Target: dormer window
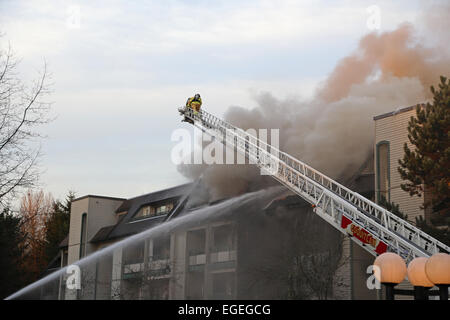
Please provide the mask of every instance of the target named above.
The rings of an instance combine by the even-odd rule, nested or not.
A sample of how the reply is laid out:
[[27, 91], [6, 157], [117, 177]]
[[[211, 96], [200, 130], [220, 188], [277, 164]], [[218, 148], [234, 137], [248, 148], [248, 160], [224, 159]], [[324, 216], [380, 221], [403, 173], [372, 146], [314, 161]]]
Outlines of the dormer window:
[[151, 206], [145, 206], [141, 209], [142, 213], [140, 216], [145, 217], [151, 216], [154, 215], [154, 211], [155, 211], [153, 207]]
[[157, 215], [161, 214], [165, 214], [171, 211], [173, 207], [173, 204], [171, 203], [168, 204], [159, 206], [156, 209], [156, 213]]
[[143, 206], [136, 215], [135, 218], [139, 219], [140, 218], [145, 218], [155, 216], [164, 215], [168, 213], [173, 209], [174, 205], [173, 203], [167, 203], [163, 204], [152, 204]]

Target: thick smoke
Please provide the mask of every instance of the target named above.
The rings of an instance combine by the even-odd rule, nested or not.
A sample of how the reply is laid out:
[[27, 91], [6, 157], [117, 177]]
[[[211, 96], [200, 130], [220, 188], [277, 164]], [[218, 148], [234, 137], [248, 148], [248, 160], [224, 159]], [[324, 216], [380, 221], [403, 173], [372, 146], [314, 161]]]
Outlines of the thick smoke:
[[413, 26], [409, 24], [403, 24], [396, 31], [383, 33], [379, 35], [373, 33], [366, 36], [360, 40], [359, 47], [355, 53], [341, 60], [320, 89], [316, 96], [325, 102], [334, 102], [349, 96], [351, 88], [356, 84], [371, 84], [368, 80], [375, 75], [379, 78], [374, 83], [387, 83], [392, 77], [399, 78], [417, 78], [425, 89], [437, 81], [439, 75], [448, 70], [450, 61], [448, 57], [439, 57], [439, 51], [433, 48], [425, 48], [419, 43], [415, 43]]
[[[413, 26], [409, 24], [402, 24], [395, 31], [380, 33], [370, 33], [362, 38], [356, 51], [340, 60], [327, 78], [317, 89], [313, 99], [304, 101], [288, 99], [281, 100], [268, 93], [259, 94], [256, 98], [259, 107], [250, 110], [235, 106], [229, 108], [225, 114], [225, 119], [231, 123], [244, 129], [251, 128], [280, 128], [280, 148], [333, 178], [344, 178], [352, 175], [370, 155], [373, 148], [374, 127], [373, 116], [423, 102], [430, 98], [430, 86], [438, 82], [440, 75], [450, 76], [450, 56], [447, 48], [427, 47], [422, 44]], [[199, 166], [179, 166], [180, 172], [192, 178], [203, 172], [203, 177], [212, 192], [213, 198], [227, 197], [264, 186], [268, 182], [267, 177], [260, 176], [258, 169], [251, 166], [223, 165]], [[441, 26], [450, 24], [450, 5], [439, 6], [439, 14], [434, 7], [429, 14], [424, 15], [425, 27], [431, 31], [442, 30]]]

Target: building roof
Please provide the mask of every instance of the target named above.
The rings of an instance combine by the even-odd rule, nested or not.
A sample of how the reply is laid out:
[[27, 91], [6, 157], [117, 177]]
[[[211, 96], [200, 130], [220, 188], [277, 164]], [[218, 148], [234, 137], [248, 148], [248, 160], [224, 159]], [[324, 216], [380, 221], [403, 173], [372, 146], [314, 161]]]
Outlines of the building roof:
[[286, 191], [277, 197], [276, 197], [267, 204], [264, 208], [265, 211], [271, 211], [276, 209], [281, 204], [284, 206], [293, 204], [294, 205], [298, 204], [298, 199], [299, 197], [291, 191], [290, 190], [286, 190]]
[[[258, 200], [252, 200], [250, 204], [244, 201], [233, 203], [233, 198], [211, 203], [206, 202], [204, 206], [198, 204], [197, 193], [202, 193], [207, 192], [203, 185], [198, 183], [194, 184], [190, 183], [133, 198], [126, 200], [116, 212], [120, 212], [127, 211], [123, 218], [115, 225], [101, 228], [89, 242], [96, 243], [125, 237], [142, 232], [165, 222], [170, 218], [186, 216], [190, 214], [199, 208], [214, 207], [217, 212], [217, 217], [224, 213], [231, 214], [235, 213], [238, 214], [245, 210], [250, 210], [247, 208], [261, 212], [276, 198], [278, 198], [281, 192], [286, 196], [286, 189], [283, 187], [278, 187], [282, 191], [277, 191], [276, 194], [266, 195], [261, 196]], [[176, 214], [172, 215], [172, 212], [164, 215], [135, 220], [134, 217], [141, 207], [147, 204], [164, 200], [178, 198], [178, 203], [184, 200], [183, 196], [188, 197], [193, 194], [197, 195], [195, 201], [191, 204], [189, 201], [185, 202]], [[296, 197], [299, 202], [303, 199]], [[176, 204], [173, 210], [178, 209]]]
[[91, 240], [91, 242], [97, 242], [115, 239], [135, 234], [161, 223], [165, 221], [166, 215], [157, 216], [139, 220], [132, 219], [142, 206], [152, 203], [170, 199], [178, 199], [184, 195], [186, 195], [191, 191], [192, 183], [188, 183], [181, 185], [150, 193], [125, 200], [116, 211], [116, 213], [127, 211], [127, 214], [115, 225], [102, 228], [97, 232]]
[[410, 111], [416, 108], [416, 106], [419, 105], [423, 107], [427, 106], [424, 104], [417, 104], [417, 105], [409, 106], [410, 107], [399, 108], [393, 111], [389, 112], [379, 115], [373, 117], [373, 120], [377, 120], [385, 118], [396, 115], [402, 113]]
[[[207, 197], [208, 189], [201, 183], [198, 182], [185, 184], [170, 188], [150, 193], [125, 200], [115, 213], [127, 212], [116, 225], [108, 226], [101, 228], [90, 241], [91, 243], [106, 241], [126, 237], [143, 231], [149, 229], [175, 217], [182, 217], [190, 214], [197, 210], [206, 210], [214, 206], [214, 217], [219, 217], [225, 214], [230, 217], [235, 214], [239, 215], [243, 210], [255, 212], [259, 215], [262, 211], [270, 213], [280, 206], [284, 207], [301, 206], [309, 205], [302, 198], [294, 194], [284, 187], [275, 187], [270, 190], [276, 190], [266, 193], [262, 192], [258, 199], [251, 200], [242, 200], [235, 202], [235, 198], [227, 199], [210, 203]], [[169, 199], [176, 199], [176, 203], [173, 210], [167, 214], [136, 220], [133, 216], [145, 205]], [[358, 171], [352, 180], [358, 177], [367, 176], [366, 171], [373, 177], [373, 164], [367, 161]], [[369, 180], [369, 187], [374, 185]], [[355, 185], [356, 188], [361, 187]]]
[[87, 195], [80, 197], [73, 200], [72, 202], [82, 200], [86, 198], [96, 198], [112, 200], [127, 200], [124, 198], [113, 197], [98, 195]]
[[[175, 232], [179, 229], [183, 230], [187, 230], [201, 226], [210, 223], [236, 221], [239, 223], [251, 223], [254, 221], [258, 221], [258, 217], [267, 212], [267, 208], [273, 209], [276, 206], [269, 205], [277, 199], [282, 199], [286, 200], [290, 194], [284, 186], [275, 186], [268, 189], [264, 189], [245, 194], [239, 195], [235, 197], [208, 204], [204, 206], [193, 208], [185, 207], [177, 217], [179, 223], [175, 224], [168, 224], [165, 233]], [[303, 199], [295, 195], [293, 202], [303, 205], [307, 203]], [[198, 213], [198, 218], [189, 219], [189, 217]]]
[[59, 248], [63, 248], [68, 247], [68, 243], [69, 235], [68, 235], [60, 242], [59, 247]]
[[107, 240], [110, 233], [114, 228], [117, 225], [110, 225], [112, 226], [107, 226], [100, 229], [94, 236], [90, 241], [92, 243], [101, 242]]
[[119, 207], [115, 212], [118, 213], [128, 211], [132, 208], [137, 206], [135, 204], [141, 205], [147, 203], [154, 202], [170, 198], [179, 196], [185, 194], [185, 192], [189, 190], [192, 185], [192, 183], [185, 184], [150, 193], [146, 194], [136, 197], [125, 200]]

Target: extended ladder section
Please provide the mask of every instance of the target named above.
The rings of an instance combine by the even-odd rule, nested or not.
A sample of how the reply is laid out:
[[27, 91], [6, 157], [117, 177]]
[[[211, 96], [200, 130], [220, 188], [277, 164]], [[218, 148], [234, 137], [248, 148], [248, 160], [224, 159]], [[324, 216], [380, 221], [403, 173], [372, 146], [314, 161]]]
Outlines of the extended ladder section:
[[375, 256], [388, 251], [397, 253], [408, 262], [416, 257], [428, 257], [439, 252], [450, 253], [450, 248], [404, 220], [373, 202], [343, 186], [320, 172], [252, 135], [204, 111], [195, 112], [190, 108], [179, 109], [180, 113], [193, 122], [193, 124], [204, 132], [225, 145], [233, 148], [248, 158], [249, 162], [257, 166], [304, 199], [312, 205], [314, 212], [365, 249]]

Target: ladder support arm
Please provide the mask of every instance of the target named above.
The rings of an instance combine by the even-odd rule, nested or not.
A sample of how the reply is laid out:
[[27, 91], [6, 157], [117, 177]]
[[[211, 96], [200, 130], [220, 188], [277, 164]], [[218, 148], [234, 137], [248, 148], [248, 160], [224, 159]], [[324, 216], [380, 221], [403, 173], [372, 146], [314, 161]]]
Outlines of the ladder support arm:
[[204, 111], [195, 112], [190, 108], [178, 109], [186, 117], [193, 121], [194, 125], [227, 146], [233, 146], [251, 162], [270, 174], [274, 178], [308, 202], [314, 207], [314, 212], [343, 233], [349, 235], [352, 239], [366, 250], [375, 256], [387, 251], [396, 252], [408, 262], [414, 258], [422, 256], [428, 257], [438, 252], [450, 253], [450, 248], [427, 234], [411, 224], [366, 198], [342, 185], [299, 160], [244, 131]]

